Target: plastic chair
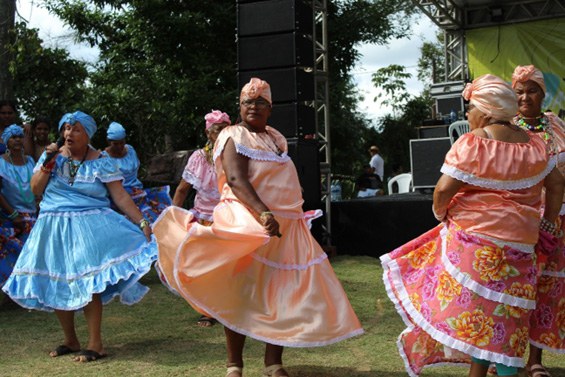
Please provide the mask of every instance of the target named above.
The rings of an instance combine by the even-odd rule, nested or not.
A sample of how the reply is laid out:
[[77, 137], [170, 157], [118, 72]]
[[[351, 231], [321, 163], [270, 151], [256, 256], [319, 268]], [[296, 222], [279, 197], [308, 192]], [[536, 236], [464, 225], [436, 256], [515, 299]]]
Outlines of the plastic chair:
[[390, 179], [388, 183], [388, 191], [389, 195], [393, 194], [393, 183], [396, 182], [398, 186], [398, 193], [406, 193], [410, 192], [410, 188], [412, 181], [412, 175], [409, 173], [404, 173], [396, 176]]
[[462, 121], [456, 121], [450, 124], [448, 131], [451, 143], [452, 144], [462, 135], [470, 130], [468, 121], [464, 120], [460, 120]]

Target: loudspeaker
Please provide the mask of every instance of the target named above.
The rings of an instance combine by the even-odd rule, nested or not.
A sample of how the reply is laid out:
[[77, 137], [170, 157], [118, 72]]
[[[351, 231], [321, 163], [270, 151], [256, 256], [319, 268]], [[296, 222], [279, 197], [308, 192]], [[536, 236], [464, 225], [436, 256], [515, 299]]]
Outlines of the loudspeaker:
[[288, 154], [295, 165], [303, 192], [304, 203], [303, 207], [305, 211], [313, 209], [319, 209], [321, 204], [321, 186], [318, 153], [318, 144], [316, 140], [308, 140], [288, 139]]
[[314, 64], [314, 50], [311, 38], [299, 33], [293, 32], [289, 33], [272, 35], [248, 37], [241, 37], [238, 41], [238, 70], [243, 71], [243, 70], [286, 67], [301, 66], [312, 67]]
[[446, 154], [451, 147], [450, 137], [443, 137], [441, 138], [419, 139], [410, 139], [410, 153], [412, 177], [414, 189], [425, 188], [434, 188], [441, 175], [440, 170], [444, 162]]
[[449, 115], [453, 109], [458, 115], [464, 113], [464, 101], [462, 96], [462, 92], [465, 86], [464, 81], [457, 81], [453, 82], [445, 82], [433, 84], [430, 89], [430, 96], [435, 99], [436, 114]]
[[295, 103], [289, 103], [287, 104], [273, 104], [272, 113], [268, 123], [282, 133], [286, 137], [291, 138], [298, 137], [300, 138], [306, 135], [316, 134], [315, 113], [315, 109], [312, 107]]
[[256, 77], [266, 81], [270, 84], [272, 93], [273, 102], [295, 102], [310, 101], [314, 100], [314, 76], [312, 72], [307, 72], [299, 68], [278, 68], [280, 69], [258, 70], [247, 71], [238, 73], [238, 80], [239, 88], [242, 88], [252, 77]]
[[448, 130], [449, 126], [447, 125], [436, 125], [438, 126], [417, 127], [418, 132], [418, 136], [420, 139], [429, 138], [435, 138], [448, 137]]
[[300, 0], [280, 0], [258, 1], [243, 1], [239, 0], [237, 8], [237, 32], [238, 36], [246, 36], [285, 32], [299, 31], [304, 34], [313, 34], [313, 8]]

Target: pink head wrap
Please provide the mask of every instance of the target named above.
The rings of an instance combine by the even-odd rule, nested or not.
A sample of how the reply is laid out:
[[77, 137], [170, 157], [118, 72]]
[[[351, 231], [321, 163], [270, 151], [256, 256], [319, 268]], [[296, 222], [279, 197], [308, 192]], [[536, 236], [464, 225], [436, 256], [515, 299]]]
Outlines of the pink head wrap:
[[272, 105], [271, 92], [270, 85], [265, 81], [258, 78], [251, 78], [251, 80], [242, 88], [240, 97], [240, 101], [248, 99], [255, 99], [261, 97], [267, 101]]
[[506, 121], [510, 120], [515, 116], [518, 111], [517, 99], [516, 95], [510, 85], [498, 77], [490, 74], [486, 74], [477, 78], [471, 83], [467, 84], [462, 94], [465, 100], [470, 101], [471, 104], [479, 109], [483, 113], [497, 120]]
[[228, 125], [232, 124], [228, 114], [219, 110], [212, 110], [211, 112], [205, 115], [206, 126], [206, 130], [208, 130], [213, 124], [220, 123], [227, 123]]
[[541, 88], [545, 95], [546, 91], [546, 88], [544, 80], [543, 73], [533, 65], [529, 65], [527, 66], [517, 66], [514, 71], [512, 75], [512, 88], [515, 88], [518, 82], [524, 83], [530, 80], [536, 82]]

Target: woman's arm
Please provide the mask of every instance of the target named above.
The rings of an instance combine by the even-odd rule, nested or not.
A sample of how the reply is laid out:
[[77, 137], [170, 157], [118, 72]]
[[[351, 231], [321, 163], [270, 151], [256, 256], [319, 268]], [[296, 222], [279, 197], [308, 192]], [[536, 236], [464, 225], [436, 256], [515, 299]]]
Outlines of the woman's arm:
[[555, 223], [560, 212], [563, 200], [565, 180], [563, 176], [556, 167], [554, 168], [544, 181], [545, 193], [545, 204], [544, 217], [552, 223]]
[[[121, 181], [114, 181], [106, 183], [109, 192], [113, 202], [121, 211], [135, 223], [141, 226], [143, 225], [141, 223], [144, 218], [140, 210], [135, 204], [129, 194], [124, 189]], [[148, 224], [141, 228], [147, 238], [147, 242], [151, 240], [151, 228]]]
[[237, 153], [234, 141], [230, 138], [227, 142], [221, 155], [221, 159], [223, 170], [225, 171], [227, 182], [235, 196], [247, 207], [256, 212], [267, 233], [271, 236], [279, 235], [279, 225], [267, 206], [262, 202], [257, 193], [251, 184], [248, 178], [248, 166], [249, 158]]
[[453, 197], [460, 189], [465, 183], [451, 177], [447, 175], [443, 174], [438, 181], [435, 188], [433, 196], [433, 210], [435, 215], [437, 219], [441, 221], [445, 216], [450, 202]]
[[183, 204], [187, 197], [188, 193], [192, 187], [192, 185], [184, 180], [182, 178], [175, 192], [174, 197], [172, 203], [175, 206], [182, 207]]
[[55, 154], [48, 163], [41, 166], [40, 170], [34, 173], [31, 179], [30, 185], [33, 193], [35, 196], [39, 196], [43, 195], [43, 193], [49, 181], [51, 174], [56, 162], [56, 158], [59, 151], [56, 143], [52, 143], [46, 147], [45, 153], [49, 154]]

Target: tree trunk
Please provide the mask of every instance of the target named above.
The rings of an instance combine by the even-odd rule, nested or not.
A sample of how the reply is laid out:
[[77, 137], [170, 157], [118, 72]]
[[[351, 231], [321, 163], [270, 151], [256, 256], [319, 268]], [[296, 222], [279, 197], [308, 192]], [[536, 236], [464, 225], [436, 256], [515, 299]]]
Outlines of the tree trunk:
[[13, 100], [13, 84], [12, 77], [9, 71], [9, 65], [12, 59], [12, 55], [11, 48], [13, 44], [16, 6], [16, 0], [1, 0], [0, 3], [0, 99], [6, 99]]

